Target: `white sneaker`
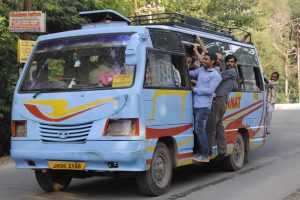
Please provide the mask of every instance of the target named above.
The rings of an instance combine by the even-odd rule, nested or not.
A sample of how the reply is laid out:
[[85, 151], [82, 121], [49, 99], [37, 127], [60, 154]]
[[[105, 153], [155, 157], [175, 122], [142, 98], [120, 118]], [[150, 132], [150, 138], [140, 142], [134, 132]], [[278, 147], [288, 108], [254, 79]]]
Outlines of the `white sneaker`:
[[209, 162], [209, 158], [207, 155], [207, 157], [199, 155], [195, 155], [195, 157], [194, 155], [192, 159], [197, 162], [207, 162], [205, 163]]

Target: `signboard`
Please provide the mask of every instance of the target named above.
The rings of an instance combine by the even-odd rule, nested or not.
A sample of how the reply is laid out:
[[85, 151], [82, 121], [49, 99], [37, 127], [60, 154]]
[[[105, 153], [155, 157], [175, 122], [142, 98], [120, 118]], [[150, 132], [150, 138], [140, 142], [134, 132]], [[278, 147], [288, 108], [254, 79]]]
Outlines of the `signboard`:
[[128, 87], [132, 85], [133, 78], [133, 74], [127, 74], [125, 75], [121, 74], [119, 75], [115, 75], [113, 80], [112, 87]]
[[18, 62], [23, 63], [25, 63], [29, 56], [35, 43], [35, 41], [25, 40], [20, 40], [19, 38], [18, 43]]
[[46, 32], [46, 14], [41, 11], [25, 11], [21, 12], [10, 12], [9, 17], [9, 31], [14, 32]]

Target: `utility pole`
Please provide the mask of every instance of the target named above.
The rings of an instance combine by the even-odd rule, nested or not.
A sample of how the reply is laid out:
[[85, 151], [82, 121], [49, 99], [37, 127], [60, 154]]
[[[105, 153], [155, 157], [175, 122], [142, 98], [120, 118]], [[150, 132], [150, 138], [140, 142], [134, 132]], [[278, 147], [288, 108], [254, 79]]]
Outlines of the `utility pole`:
[[298, 77], [298, 90], [299, 104], [300, 102], [300, 20], [299, 18], [296, 22], [297, 39], [297, 61]]
[[137, 0], [133, 0], [134, 2], [134, 10], [136, 16], [137, 10]]
[[[30, 0], [24, 0], [24, 10], [27, 11], [31, 11], [32, 9], [32, 1]], [[29, 33], [23, 33], [23, 39], [26, 40], [31, 40], [31, 34]]]

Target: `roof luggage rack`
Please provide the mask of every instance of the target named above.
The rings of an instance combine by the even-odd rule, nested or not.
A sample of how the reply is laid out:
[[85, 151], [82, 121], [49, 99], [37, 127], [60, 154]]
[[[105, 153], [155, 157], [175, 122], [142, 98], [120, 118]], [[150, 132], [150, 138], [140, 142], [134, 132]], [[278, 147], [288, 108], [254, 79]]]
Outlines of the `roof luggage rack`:
[[[246, 42], [246, 39], [249, 37], [248, 43], [252, 43], [251, 40], [251, 33], [247, 31], [243, 30], [239, 28], [234, 28], [202, 20], [179, 13], [175, 12], [167, 12], [165, 13], [153, 14], [136, 16], [132, 17], [128, 17], [132, 20], [132, 24], [137, 25], [166, 25], [175, 27], [178, 26], [195, 30], [216, 34], [227, 37], [231, 38], [231, 39]], [[238, 35], [241, 39], [239, 40], [237, 38]]]

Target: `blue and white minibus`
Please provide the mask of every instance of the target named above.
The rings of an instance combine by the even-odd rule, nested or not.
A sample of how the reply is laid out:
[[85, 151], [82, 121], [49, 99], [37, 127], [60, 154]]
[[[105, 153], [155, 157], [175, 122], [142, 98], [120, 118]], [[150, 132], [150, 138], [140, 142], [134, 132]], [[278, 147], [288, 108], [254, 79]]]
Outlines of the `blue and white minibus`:
[[[228, 156], [220, 164], [233, 171], [241, 169], [247, 158], [248, 151], [262, 146], [265, 141], [265, 98], [262, 71], [255, 48], [251, 43], [237, 41], [233, 36], [231, 29], [176, 13], [166, 13], [159, 15], [139, 16], [134, 18], [135, 24], [128, 18], [112, 10], [81, 12], [89, 23], [76, 30], [40, 36], [26, 64], [18, 82], [14, 94], [12, 117], [12, 138], [11, 155], [18, 168], [34, 170], [38, 184], [46, 191], [54, 191], [66, 189], [73, 178], [82, 178], [101, 175], [129, 174], [135, 176], [140, 190], [144, 194], [154, 196], [166, 193], [172, 180], [172, 170], [180, 166], [193, 164], [192, 160], [194, 144], [192, 95], [186, 60], [191, 44], [195, 43], [195, 34], [200, 35], [209, 52], [219, 52], [224, 55], [233, 54], [238, 58], [239, 89], [230, 94], [224, 120], [228, 145]], [[217, 154], [217, 150], [214, 146], [212, 160]]]

